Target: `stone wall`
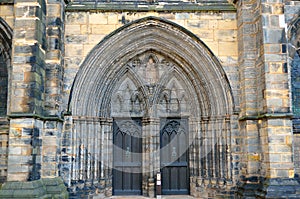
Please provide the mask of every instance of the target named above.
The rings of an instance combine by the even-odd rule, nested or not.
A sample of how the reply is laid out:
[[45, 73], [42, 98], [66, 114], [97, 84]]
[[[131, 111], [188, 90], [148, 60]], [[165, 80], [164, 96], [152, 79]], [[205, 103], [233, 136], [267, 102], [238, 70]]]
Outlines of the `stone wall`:
[[6, 181], [7, 179], [7, 167], [8, 155], [7, 157], [8, 151], [8, 137], [9, 127], [9, 123], [6, 118], [1, 118], [0, 121], [0, 166], [0, 183], [2, 183]]
[[[14, 13], [15, 17], [14, 26], [13, 48], [12, 55], [12, 69], [10, 73], [11, 92], [9, 98], [8, 114], [11, 118], [10, 123], [9, 145], [15, 150], [9, 150], [9, 155], [8, 166], [9, 164], [8, 177], [8, 181], [20, 180], [18, 181], [36, 180], [40, 178], [41, 162], [41, 145], [42, 143], [40, 139], [42, 135], [43, 125], [42, 117], [44, 110], [43, 106], [44, 96], [45, 60], [45, 52], [46, 46], [45, 39], [45, 26], [46, 6], [44, 1], [36, 1], [32, 0], [25, 4], [18, 2], [14, 4]], [[20, 160], [20, 156], [25, 158]]]
[[[11, 57], [7, 71], [9, 81], [8, 96], [8, 106], [7, 116], [9, 119], [9, 125], [1, 120], [1, 164], [5, 165], [1, 170], [1, 182], [8, 180], [3, 185], [0, 193], [0, 197], [13, 198], [25, 197], [32, 198], [38, 197], [39, 198], [54, 197], [67, 198], [68, 194], [62, 180], [58, 178], [58, 165], [60, 141], [60, 134], [62, 130], [62, 123], [60, 112], [51, 110], [53, 107], [59, 109], [58, 102], [54, 104], [62, 84], [56, 84], [56, 82], [62, 81], [61, 68], [61, 63], [62, 45], [57, 45], [57, 43], [61, 43], [63, 31], [62, 18], [64, 11], [64, 2], [52, 1], [47, 1], [48, 6], [44, 0], [30, 0], [25, 2], [21, 1], [6, 1], [6, 3], [0, 5], [1, 13], [1, 18], [7, 21], [13, 27], [13, 38], [11, 44]], [[7, 151], [7, 140], [10, 147]], [[56, 57], [52, 55], [59, 51]], [[58, 68], [58, 74], [55, 72]]]
[[[36, 191], [41, 191], [41, 197], [51, 194], [43, 189], [61, 188], [56, 194], [67, 197], [62, 181], [56, 177], [61, 176], [69, 187], [73, 188], [71, 178], [77, 173], [70, 173], [71, 169], [81, 162], [72, 162], [72, 158], [77, 156], [80, 147], [72, 146], [71, 142], [77, 143], [75, 131], [87, 142], [99, 142], [102, 152], [94, 151], [95, 156], [111, 162], [111, 146], [106, 144], [111, 141], [111, 118], [89, 118], [73, 117], [69, 104], [74, 80], [92, 49], [97, 49], [99, 42], [108, 40], [113, 32], [125, 25], [140, 19], [151, 16], [164, 19], [178, 25], [199, 37], [217, 58], [229, 81], [235, 105], [233, 114], [225, 117], [227, 141], [230, 145], [228, 158], [227, 173], [231, 180], [226, 181], [227, 186], [221, 196], [233, 194], [231, 189], [238, 182], [237, 197], [275, 198], [279, 196], [298, 197], [300, 166], [300, 117], [297, 107], [297, 90], [299, 82], [298, 61], [299, 35], [300, 21], [299, 17], [300, 5], [299, 1], [235, 0], [237, 10], [230, 4], [222, 0], [217, 1], [224, 7], [203, 7], [185, 2], [191, 10], [171, 6], [169, 11], [163, 10], [154, 1], [150, 6], [143, 0], [143, 7], [133, 9], [131, 4], [124, 9], [112, 4], [105, 8], [98, 2], [92, 6], [93, 1], [85, 1], [85, 6], [79, 8], [77, 4], [84, 1], [72, 1], [68, 8], [63, 0], [6, 0], [0, 2], [0, 36], [5, 35], [3, 23], [13, 29], [13, 38], [1, 40], [1, 49], [5, 44], [5, 54], [0, 54], [0, 129], [0, 183], [7, 181], [20, 181], [20, 183], [6, 183], [3, 189], [16, 195], [33, 191], [22, 188], [31, 186]], [[203, 181], [205, 186], [215, 181], [210, 193], [203, 192], [202, 179], [195, 174], [191, 179], [191, 194], [217, 198], [219, 188], [216, 184], [217, 180]], [[100, 179], [98, 184], [93, 184], [93, 180], [86, 182], [102, 190], [107, 187], [106, 194], [111, 194], [111, 170], [97, 162], [94, 167], [102, 167], [93, 175]], [[78, 172], [94, 173], [87, 169], [78, 166]], [[85, 128], [98, 135], [91, 134], [85, 138]], [[190, 159], [191, 164], [200, 166], [200, 161]], [[112, 54], [116, 54], [126, 47], [121, 45]], [[200, 152], [192, 148], [192, 156], [197, 156]], [[103, 134], [107, 137], [98, 137], [98, 141], [92, 138]], [[146, 182], [142, 185], [147, 188], [151, 184]], [[16, 185], [20, 190], [14, 191]], [[84, 189], [81, 194], [87, 194]], [[198, 123], [205, 124], [205, 120]], [[107, 160], [101, 156], [109, 157]], [[43, 180], [50, 178], [56, 180]]]
[[10, 147], [8, 161], [8, 181], [32, 181], [40, 179], [41, 173], [41, 163], [42, 159], [41, 155], [42, 139], [41, 140], [43, 126], [43, 122], [40, 120], [28, 118], [29, 119], [15, 119], [10, 121], [10, 126], [9, 141]]
[[11, 81], [13, 90], [9, 106], [10, 114], [17, 114], [22, 113], [43, 115], [44, 86], [45, 68], [45, 51], [46, 47], [45, 32], [45, 22], [46, 9], [44, 1], [35, 1], [33, 0], [25, 4], [21, 3], [21, 2], [14, 4], [15, 10], [15, 20], [13, 46], [14, 46], [12, 64], [13, 64]]
[[47, 48], [45, 58], [46, 66], [45, 76], [46, 74], [45, 83], [45, 97], [44, 106], [45, 110], [44, 114], [47, 116], [61, 118], [62, 116], [61, 114], [62, 110], [61, 105], [62, 101], [61, 97], [63, 81], [63, 76], [64, 70], [63, 66], [64, 60], [63, 58], [64, 54], [64, 32], [65, 24], [64, 26], [65, 15], [64, 17], [65, 4], [63, 0], [59, 1], [48, 1], [47, 9], [46, 24], [46, 44]]
[[294, 134], [293, 141], [293, 150], [294, 154], [293, 154], [295, 170], [295, 175], [299, 178], [300, 170], [300, 139], [299, 134], [300, 130], [299, 123], [300, 122], [299, 117], [299, 100], [298, 98], [299, 92], [296, 92], [298, 82], [299, 82], [298, 78], [300, 73], [298, 72], [299, 64], [299, 56], [295, 56], [297, 55], [299, 28], [299, 20], [300, 2], [296, 1], [287, 1], [285, 4], [284, 11], [285, 21], [287, 28], [287, 41], [288, 49], [287, 47], [288, 55], [287, 66], [289, 71], [291, 75], [291, 83], [290, 87], [291, 89], [290, 94], [292, 97], [291, 101], [293, 106], [292, 109], [294, 114], [293, 119], [293, 130]]
[[[239, 33], [241, 40], [239, 43], [239, 52], [243, 55], [239, 57], [239, 63], [241, 70], [241, 105], [241, 124], [246, 124], [241, 126], [241, 132], [245, 132], [245, 142], [246, 144], [243, 150], [242, 172], [241, 181], [246, 184], [239, 186], [243, 188], [239, 193], [240, 197], [249, 196], [255, 196], [261, 198], [267, 197], [268, 198], [284, 195], [294, 196], [296, 194], [295, 186], [300, 186], [294, 177], [293, 150], [292, 142], [293, 138], [292, 132], [290, 95], [289, 90], [289, 77], [287, 49], [286, 28], [283, 3], [264, 1], [259, 2], [255, 1], [238, 1], [238, 9]], [[287, 13], [286, 19], [293, 18], [291, 13]], [[284, 190], [279, 190], [277, 186], [286, 186]], [[290, 2], [286, 4], [294, 4]]]
[[12, 4], [1, 4], [0, 2], [0, 17], [4, 19], [8, 25], [12, 28], [14, 28], [14, 5]]
[[[98, 13], [92, 12], [66, 12], [65, 52], [65, 59], [64, 94], [64, 104], [67, 104], [72, 84], [76, 74], [88, 53], [102, 40], [113, 31], [127, 23], [129, 23], [135, 20], [149, 16], [153, 16], [160, 17], [173, 22], [189, 30], [200, 38], [220, 60], [229, 79], [235, 96], [238, 95], [237, 59], [238, 54], [237, 49], [237, 34], [236, 13], [232, 12], [202, 12], [196, 13], [182, 12], [178, 13], [150, 12], [125, 12], [121, 13], [111, 12]], [[238, 98], [235, 97], [236, 104], [238, 107]]]

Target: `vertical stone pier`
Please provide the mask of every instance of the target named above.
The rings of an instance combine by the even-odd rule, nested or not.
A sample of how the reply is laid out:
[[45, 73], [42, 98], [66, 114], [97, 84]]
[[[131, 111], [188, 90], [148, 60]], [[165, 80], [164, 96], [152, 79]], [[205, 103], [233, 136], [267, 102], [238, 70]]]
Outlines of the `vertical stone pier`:
[[292, 113], [290, 108], [289, 75], [287, 65], [288, 56], [287, 51], [287, 42], [286, 27], [284, 13], [284, 3], [264, 1], [259, 2], [255, 1], [238, 1], [238, 25], [240, 42], [239, 47], [239, 52], [245, 56], [240, 56], [239, 62], [240, 66], [241, 90], [241, 105], [240, 120], [241, 132], [244, 139], [242, 151], [241, 174], [238, 187], [238, 191], [236, 194], [238, 198], [250, 197], [263, 198], [277, 198], [282, 196], [289, 197], [299, 197], [300, 192], [298, 191], [300, 186], [294, 175], [295, 170], [294, 166], [293, 149]]
[[57, 162], [58, 158], [57, 150], [59, 145], [59, 134], [62, 124], [56, 111], [55, 117], [47, 111], [46, 100], [49, 96], [45, 95], [47, 84], [46, 56], [48, 48], [46, 33], [47, 18], [46, 1], [42, 0], [33, 0], [23, 1], [19, 0], [14, 2], [14, 25], [12, 45], [12, 64], [10, 78], [10, 86], [8, 110], [8, 116], [10, 119], [10, 124], [8, 140], [9, 146], [8, 155], [7, 182], [3, 184], [0, 194], [0, 198], [46, 198], [53, 197], [68, 198], [68, 193], [63, 182], [58, 176], [58, 166]]

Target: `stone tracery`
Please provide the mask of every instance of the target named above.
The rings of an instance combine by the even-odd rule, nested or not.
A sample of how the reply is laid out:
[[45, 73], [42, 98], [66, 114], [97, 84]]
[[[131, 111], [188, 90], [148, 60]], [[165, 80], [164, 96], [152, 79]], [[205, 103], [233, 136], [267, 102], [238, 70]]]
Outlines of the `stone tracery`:
[[[162, 116], [162, 115], [166, 116], [169, 114], [187, 114], [190, 109], [188, 98], [190, 89], [187, 89], [188, 82], [181, 81], [175, 76], [180, 76], [179, 74], [175, 74], [171, 69], [176, 66], [161, 55], [156, 54], [152, 51], [146, 52], [128, 62], [125, 67], [128, 67], [128, 70], [132, 70], [136, 75], [135, 77], [126, 73], [124, 77], [120, 79], [120, 82], [113, 92], [111, 103], [112, 116], [124, 117], [129, 116], [152, 116], [149, 110], [143, 110], [146, 106], [145, 103], [148, 104], [150, 109], [158, 111], [158, 115]], [[170, 81], [162, 83], [162, 78], [168, 79]], [[141, 92], [141, 87], [146, 87], [145, 93]], [[137, 85], [133, 82], [142, 82], [142, 85]], [[140, 81], [132, 81], [131, 78], [136, 78]], [[156, 92], [157, 97], [153, 96]], [[143, 62], [139, 61], [143, 59]], [[149, 114], [151, 115], [144, 115]]]
[[[196, 186], [195, 182], [204, 187], [219, 183], [223, 186], [232, 181], [235, 176], [230, 173], [232, 165], [230, 163], [231, 152], [223, 150], [224, 146], [230, 148], [230, 118], [234, 108], [231, 91], [224, 72], [216, 59], [201, 41], [175, 24], [153, 17], [149, 17], [124, 26], [98, 45], [86, 60], [77, 75], [73, 88], [72, 98], [70, 102], [70, 109], [73, 115], [73, 122], [75, 127], [74, 136], [82, 143], [87, 143], [84, 132], [89, 131], [89, 136], [96, 137], [101, 152], [90, 155], [101, 161], [102, 168], [94, 172], [108, 184], [100, 181], [112, 194], [112, 188], [110, 176], [113, 166], [114, 159], [110, 154], [113, 147], [112, 121], [137, 118], [142, 121], [142, 136], [143, 156], [142, 160], [143, 182], [143, 191], [152, 196], [153, 186], [147, 182], [152, 181], [156, 172], [160, 170], [160, 138], [159, 131], [167, 122], [174, 119], [184, 123], [189, 130], [185, 137], [188, 141], [189, 153], [188, 176], [192, 178], [191, 186]], [[77, 179], [76, 172], [81, 171], [85, 168], [74, 162], [72, 179]], [[76, 157], [79, 144], [74, 140], [72, 146]], [[175, 47], [174, 43], [179, 43]], [[119, 48], [121, 44], [123, 48]]]

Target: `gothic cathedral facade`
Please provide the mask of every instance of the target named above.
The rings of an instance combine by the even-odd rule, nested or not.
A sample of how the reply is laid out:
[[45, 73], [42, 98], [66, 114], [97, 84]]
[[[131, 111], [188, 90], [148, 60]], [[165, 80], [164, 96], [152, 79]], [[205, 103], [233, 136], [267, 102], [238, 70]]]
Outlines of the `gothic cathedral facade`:
[[158, 195], [188, 195], [198, 198], [300, 198], [300, 10], [300, 1], [286, 0], [115, 0], [0, 0], [0, 184], [0, 198], [83, 198], [137, 195], [152, 198]]

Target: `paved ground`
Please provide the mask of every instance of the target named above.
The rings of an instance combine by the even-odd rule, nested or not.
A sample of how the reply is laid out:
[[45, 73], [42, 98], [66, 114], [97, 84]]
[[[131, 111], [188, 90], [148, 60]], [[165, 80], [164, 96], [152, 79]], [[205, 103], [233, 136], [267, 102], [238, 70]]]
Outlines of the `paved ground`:
[[[106, 199], [150, 199], [149, 197], [137, 196], [118, 196], [106, 197], [98, 196], [94, 196], [93, 199], [103, 199], [101, 198]], [[173, 196], [175, 195], [169, 196], [164, 195], [163, 197], [162, 195], [160, 199], [194, 199], [194, 197], [186, 195], [179, 195]], [[159, 199], [158, 197], [157, 199]]]
[[[174, 196], [174, 195], [172, 196], [161, 196], [161, 198], [159, 199], [194, 199], [194, 197], [185, 195], [178, 195]], [[110, 198], [114, 199], [149, 199], [149, 197], [147, 198], [147, 197], [131, 196], [127, 197], [121, 196], [123, 197], [114, 197], [116, 196]]]

